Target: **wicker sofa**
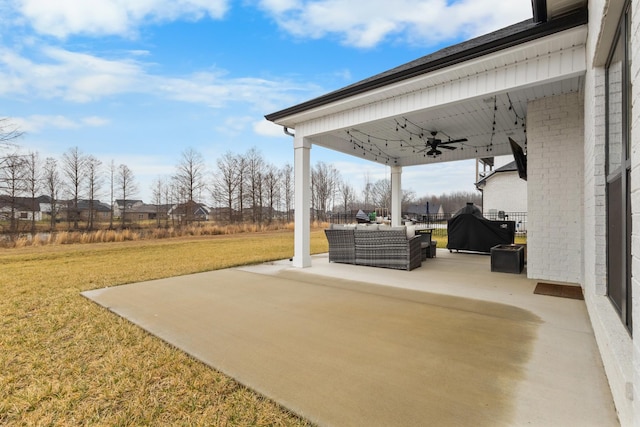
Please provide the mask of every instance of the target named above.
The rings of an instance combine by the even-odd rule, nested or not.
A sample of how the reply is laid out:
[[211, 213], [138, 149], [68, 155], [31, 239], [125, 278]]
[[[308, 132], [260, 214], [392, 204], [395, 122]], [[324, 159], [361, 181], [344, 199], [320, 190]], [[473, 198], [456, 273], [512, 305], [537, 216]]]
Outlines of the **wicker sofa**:
[[405, 227], [398, 227], [381, 226], [375, 225], [364, 225], [350, 226], [334, 225], [329, 229], [324, 230], [329, 244], [329, 261], [333, 262], [372, 266], [407, 270], [411, 270], [420, 266], [422, 261], [421, 246], [421, 240], [419, 236], [412, 236]]

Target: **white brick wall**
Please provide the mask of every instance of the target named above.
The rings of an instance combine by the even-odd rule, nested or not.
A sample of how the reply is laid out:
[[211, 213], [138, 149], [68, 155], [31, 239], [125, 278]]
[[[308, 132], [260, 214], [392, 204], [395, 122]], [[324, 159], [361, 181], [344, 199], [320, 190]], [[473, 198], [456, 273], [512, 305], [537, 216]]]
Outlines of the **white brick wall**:
[[592, 118], [585, 122], [585, 158], [584, 167], [585, 171], [584, 192], [584, 261], [585, 265], [583, 285], [586, 291], [599, 295], [606, 295], [606, 205], [605, 148], [605, 75], [603, 68], [594, 68], [587, 75], [585, 79], [585, 117]]
[[528, 211], [528, 276], [532, 278], [575, 283], [583, 283], [582, 269], [583, 193], [584, 113], [582, 95], [575, 93], [541, 99], [529, 103], [527, 115]]

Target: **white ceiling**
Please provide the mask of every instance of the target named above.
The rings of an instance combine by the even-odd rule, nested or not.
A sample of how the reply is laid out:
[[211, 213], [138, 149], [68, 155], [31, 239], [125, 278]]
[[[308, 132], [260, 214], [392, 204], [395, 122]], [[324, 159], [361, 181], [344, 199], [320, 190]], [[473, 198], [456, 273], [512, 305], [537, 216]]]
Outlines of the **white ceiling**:
[[[442, 107], [390, 118], [311, 137], [311, 143], [382, 164], [406, 166], [511, 154], [508, 138], [512, 138], [526, 149], [526, 110], [528, 101], [560, 94], [580, 91], [583, 85], [583, 76], [573, 78], [507, 93], [501, 93], [487, 98], [469, 99]], [[437, 137], [442, 140], [465, 138], [469, 141], [450, 145], [456, 150], [441, 149], [442, 154], [435, 157], [427, 156], [426, 141], [432, 131], [438, 132]]]

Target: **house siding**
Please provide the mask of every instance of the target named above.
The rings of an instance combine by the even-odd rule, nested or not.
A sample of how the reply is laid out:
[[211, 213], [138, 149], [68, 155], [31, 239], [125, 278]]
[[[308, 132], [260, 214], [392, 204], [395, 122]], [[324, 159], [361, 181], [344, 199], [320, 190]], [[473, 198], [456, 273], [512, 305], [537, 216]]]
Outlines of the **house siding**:
[[483, 214], [487, 215], [491, 210], [509, 212], [527, 212], [527, 182], [519, 177], [518, 172], [500, 172], [496, 173], [487, 179], [483, 191]]
[[529, 103], [527, 119], [528, 151], [528, 224], [528, 276], [532, 278], [556, 281], [578, 283], [582, 283], [582, 270], [583, 178], [584, 110], [581, 94], [575, 93], [540, 99]]

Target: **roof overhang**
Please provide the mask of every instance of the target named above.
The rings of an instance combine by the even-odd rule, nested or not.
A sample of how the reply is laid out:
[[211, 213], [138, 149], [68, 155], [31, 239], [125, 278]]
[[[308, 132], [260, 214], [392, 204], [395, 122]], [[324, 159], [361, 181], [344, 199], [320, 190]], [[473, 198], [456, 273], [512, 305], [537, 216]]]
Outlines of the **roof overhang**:
[[[462, 48], [450, 48], [443, 54], [438, 53], [315, 99], [266, 116], [267, 120], [296, 130], [296, 134], [317, 145], [384, 164], [404, 166], [509, 154], [509, 137], [526, 146], [526, 109], [529, 101], [550, 96], [581, 91], [586, 67], [587, 9], [581, 10], [546, 23], [523, 23], [481, 38], [484, 43], [472, 41], [461, 44]], [[433, 130], [439, 132], [437, 138], [468, 139], [454, 150], [445, 150], [438, 156], [428, 156], [426, 139]]]
[[588, 20], [587, 9], [581, 9], [550, 22], [541, 22], [527, 21], [495, 32], [461, 44], [459, 49], [448, 48], [424, 58], [405, 65], [311, 100], [264, 116], [267, 120], [278, 123], [299, 113], [314, 109], [325, 105], [397, 83], [409, 79], [470, 61], [503, 50], [579, 26], [587, 24]]

